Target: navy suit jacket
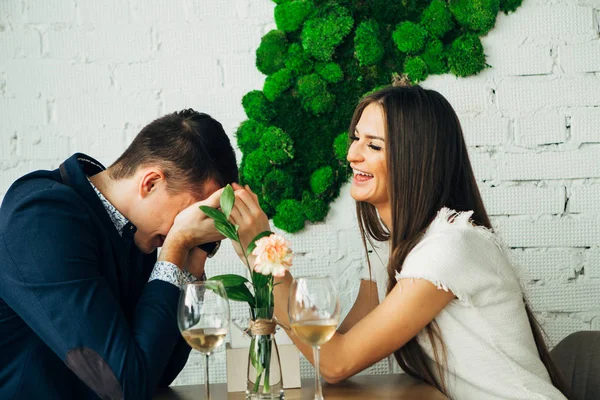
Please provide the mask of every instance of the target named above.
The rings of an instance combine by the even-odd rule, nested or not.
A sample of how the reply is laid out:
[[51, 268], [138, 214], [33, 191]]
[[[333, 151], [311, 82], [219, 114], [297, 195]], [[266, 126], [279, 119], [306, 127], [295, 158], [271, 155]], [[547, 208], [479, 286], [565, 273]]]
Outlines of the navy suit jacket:
[[34, 172], [19, 179], [9, 189], [0, 208], [0, 399], [137, 399], [150, 399], [158, 386], [167, 386], [185, 366], [190, 349], [182, 339], [177, 327], [176, 310], [180, 291], [175, 285], [158, 280], [147, 282], [156, 259], [156, 252], [149, 255], [142, 254], [133, 243], [134, 226], [121, 237], [86, 177], [93, 175], [103, 169], [100, 163], [83, 154], [75, 154], [63, 163], [63, 181], [59, 170]]

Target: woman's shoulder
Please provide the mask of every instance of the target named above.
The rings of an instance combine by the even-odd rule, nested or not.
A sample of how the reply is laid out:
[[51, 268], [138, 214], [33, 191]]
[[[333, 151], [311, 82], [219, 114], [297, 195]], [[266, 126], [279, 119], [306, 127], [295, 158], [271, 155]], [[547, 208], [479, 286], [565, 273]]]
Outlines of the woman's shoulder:
[[500, 239], [491, 229], [475, 225], [471, 219], [473, 212], [459, 212], [443, 207], [432, 222], [417, 245], [409, 253], [396, 278], [424, 278], [433, 282], [439, 287], [450, 289], [460, 298], [472, 303], [479, 303], [477, 300], [482, 293], [492, 289], [497, 290], [502, 287], [511, 288], [510, 291], [518, 289], [518, 280], [507, 255], [505, 248]]
[[452, 254], [456, 257], [467, 257], [474, 254], [481, 254], [485, 249], [488, 256], [497, 256], [501, 253], [505, 253], [505, 247], [501, 240], [493, 230], [483, 226], [479, 226], [474, 223], [472, 219], [473, 211], [457, 211], [444, 207], [438, 211], [437, 215], [428, 227], [420, 241], [413, 250], [413, 252], [420, 252], [424, 248], [431, 250], [435, 248], [435, 254], [442, 256], [447, 256]]

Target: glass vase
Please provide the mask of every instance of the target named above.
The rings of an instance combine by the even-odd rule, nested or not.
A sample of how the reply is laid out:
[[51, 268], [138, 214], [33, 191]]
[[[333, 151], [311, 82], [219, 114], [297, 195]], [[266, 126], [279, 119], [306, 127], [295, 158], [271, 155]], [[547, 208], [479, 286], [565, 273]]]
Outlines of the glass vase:
[[273, 316], [273, 309], [251, 309], [251, 325], [250, 329], [251, 341], [249, 349], [246, 400], [284, 399], [284, 394], [280, 359], [278, 349], [275, 338], [275, 323], [272, 318]]

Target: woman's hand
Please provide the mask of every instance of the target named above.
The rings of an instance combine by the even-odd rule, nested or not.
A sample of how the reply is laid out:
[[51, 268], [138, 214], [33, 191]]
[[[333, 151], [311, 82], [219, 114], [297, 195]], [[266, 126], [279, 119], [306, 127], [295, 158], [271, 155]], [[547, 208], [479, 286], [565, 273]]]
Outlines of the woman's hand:
[[[230, 214], [230, 218], [233, 223], [239, 226], [238, 234], [242, 245], [246, 250], [251, 240], [260, 233], [271, 229], [269, 223], [268, 217], [260, 207], [257, 195], [253, 193], [249, 186], [243, 187], [235, 182], [232, 186], [236, 197], [235, 205]], [[232, 242], [235, 250], [241, 260], [245, 262], [243, 253], [238, 243]], [[252, 267], [254, 256], [247, 255]]]

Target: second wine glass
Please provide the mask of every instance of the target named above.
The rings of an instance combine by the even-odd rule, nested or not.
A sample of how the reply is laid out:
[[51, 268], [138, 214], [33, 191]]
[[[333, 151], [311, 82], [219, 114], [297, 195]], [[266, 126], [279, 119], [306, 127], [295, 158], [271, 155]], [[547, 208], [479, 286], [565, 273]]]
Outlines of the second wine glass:
[[340, 308], [339, 296], [333, 280], [327, 276], [307, 277], [296, 278], [292, 284], [290, 290], [288, 306], [288, 312], [292, 330], [301, 340], [313, 347], [313, 351], [315, 371], [315, 400], [323, 400], [320, 378], [319, 358], [320, 346], [330, 340], [335, 333], [339, 322]]
[[209, 356], [215, 349], [223, 343], [229, 330], [230, 312], [227, 296], [222, 283], [217, 281], [208, 281], [186, 284], [181, 292], [178, 311], [178, 325], [183, 337], [190, 346], [205, 355], [205, 399], [210, 399], [209, 370]]

